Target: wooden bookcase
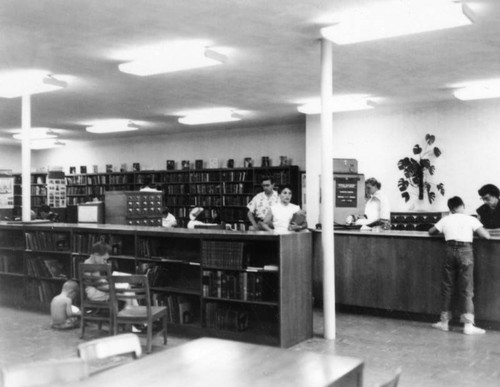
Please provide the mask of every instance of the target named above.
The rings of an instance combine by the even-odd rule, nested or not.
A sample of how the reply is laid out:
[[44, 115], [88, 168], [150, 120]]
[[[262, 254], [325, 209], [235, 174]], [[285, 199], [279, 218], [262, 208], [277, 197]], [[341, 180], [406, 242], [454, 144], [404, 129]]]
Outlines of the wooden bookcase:
[[[205, 221], [211, 221], [215, 218], [236, 226], [240, 224], [248, 224], [246, 205], [256, 193], [261, 192], [260, 181], [263, 176], [272, 176], [276, 182], [276, 187], [289, 184], [293, 193], [292, 202], [301, 205], [301, 195], [300, 172], [298, 166], [275, 167], [230, 168], [212, 169], [163, 170], [77, 174], [66, 175], [68, 207], [94, 200], [104, 201], [106, 192], [115, 191], [139, 191], [147, 177], [156, 187], [164, 193], [163, 205], [168, 206], [177, 219], [180, 226], [186, 226], [189, 220], [188, 216], [191, 208], [199, 205], [205, 209]], [[32, 195], [32, 208], [36, 210], [41, 205], [46, 203], [46, 173], [32, 173], [31, 177]], [[21, 174], [15, 174], [15, 214], [20, 215], [21, 199]]]
[[[2, 285], [10, 293], [24, 294], [24, 306], [48, 311], [51, 298], [59, 292], [62, 284], [68, 278], [78, 278], [77, 264], [88, 258], [92, 244], [102, 239], [111, 246], [111, 258], [115, 270], [149, 275], [153, 303], [169, 306], [169, 330], [195, 336], [212, 336], [284, 347], [289, 347], [312, 336], [312, 238], [310, 233], [296, 233], [281, 235], [259, 232], [250, 233], [220, 230], [194, 230], [118, 225], [57, 224], [19, 225], [0, 224], [0, 255], [9, 263], [1, 273]], [[3, 281], [4, 277], [9, 278], [9, 282]]]

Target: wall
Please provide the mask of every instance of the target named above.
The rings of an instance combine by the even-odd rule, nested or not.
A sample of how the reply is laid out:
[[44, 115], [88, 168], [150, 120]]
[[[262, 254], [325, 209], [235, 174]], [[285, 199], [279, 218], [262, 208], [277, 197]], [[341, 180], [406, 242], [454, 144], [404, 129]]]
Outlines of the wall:
[[21, 147], [14, 146], [10, 146], [2, 145], [0, 148], [0, 169], [10, 169], [14, 172], [21, 172]]
[[[382, 188], [389, 197], [392, 211], [406, 211], [410, 208], [401, 197], [397, 184], [402, 175], [396, 166], [399, 159], [412, 156], [412, 149], [415, 144], [425, 145], [425, 135], [429, 133], [436, 136], [435, 145], [442, 151], [442, 155], [435, 160], [436, 172], [434, 178], [436, 182], [443, 182], [446, 190], [444, 199], [438, 193], [438, 199], [432, 206], [425, 202], [417, 202], [412, 211], [447, 211], [446, 200], [455, 194], [463, 198], [468, 213], [474, 213], [476, 208], [482, 204], [476, 191], [484, 184], [491, 183], [500, 186], [500, 155], [497, 144], [500, 144], [500, 131], [497, 126], [500, 121], [500, 104], [498, 100], [489, 101], [451, 102], [425, 107], [396, 110], [379, 108], [368, 111], [334, 114], [333, 154], [334, 158], [354, 158], [358, 160], [359, 172], [368, 177], [375, 177], [382, 182]], [[307, 197], [318, 197], [319, 191], [320, 157], [318, 153], [320, 141], [320, 121], [318, 116], [307, 116], [306, 129], [306, 147]], [[307, 202], [308, 222], [313, 225], [319, 221], [319, 204]]]
[[[108, 140], [79, 142], [75, 145], [68, 144], [66, 147], [49, 150], [32, 152], [32, 165], [37, 167], [46, 166], [62, 166], [67, 173], [70, 166], [76, 166], [79, 173], [79, 166], [85, 165], [90, 174], [93, 165], [98, 165], [98, 172], [105, 172], [105, 164], [111, 164], [118, 169], [122, 163], [127, 163], [130, 171], [133, 163], [137, 162], [141, 163], [141, 169], [166, 169], [166, 159], [175, 160], [179, 169], [181, 160], [190, 160], [192, 164], [197, 159], [202, 159], [206, 162], [211, 158], [218, 158], [221, 167], [225, 167], [227, 159], [233, 158], [235, 162], [235, 167], [243, 166], [243, 158], [248, 156], [254, 159], [255, 165], [260, 166], [261, 156], [270, 156], [272, 165], [278, 165], [280, 155], [285, 155], [289, 157], [294, 165], [299, 165], [302, 170], [305, 166], [305, 133], [304, 124], [275, 126], [239, 129], [158, 136], [149, 136]], [[19, 164], [15, 169], [20, 170]]]

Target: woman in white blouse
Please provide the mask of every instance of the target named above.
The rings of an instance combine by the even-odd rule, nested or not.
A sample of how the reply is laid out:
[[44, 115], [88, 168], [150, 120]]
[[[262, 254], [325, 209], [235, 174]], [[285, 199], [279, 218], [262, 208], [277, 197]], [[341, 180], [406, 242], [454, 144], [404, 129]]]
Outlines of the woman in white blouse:
[[380, 191], [381, 183], [374, 178], [370, 178], [365, 181], [365, 187], [368, 198], [365, 207], [365, 215], [356, 220], [355, 224], [371, 226], [378, 223], [383, 224], [389, 224], [390, 220], [390, 208], [388, 199], [383, 192]]
[[303, 214], [304, 213], [299, 206], [290, 202], [292, 197], [292, 192], [290, 188], [285, 186], [278, 189], [279, 198], [278, 202], [272, 205], [266, 214], [265, 218], [261, 224], [263, 229], [269, 231], [273, 231], [277, 233], [285, 233], [291, 231], [299, 231], [307, 228], [307, 223], [305, 222], [298, 224], [290, 223], [295, 213], [299, 213]]

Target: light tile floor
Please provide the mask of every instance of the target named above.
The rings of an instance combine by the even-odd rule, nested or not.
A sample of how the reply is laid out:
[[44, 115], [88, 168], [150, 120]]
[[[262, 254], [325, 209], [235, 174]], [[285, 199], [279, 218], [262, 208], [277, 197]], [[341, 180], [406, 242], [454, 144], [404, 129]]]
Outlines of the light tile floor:
[[[323, 339], [323, 318], [321, 310], [314, 310], [314, 337], [291, 348], [294, 351], [310, 350], [317, 352], [362, 358], [365, 362], [364, 379], [364, 386], [372, 386], [389, 378], [398, 367], [402, 367], [403, 371], [400, 386], [437, 386], [441, 387], [474, 386], [500, 386], [500, 331], [489, 331], [483, 336], [465, 336], [456, 328], [449, 332], [443, 332], [432, 329], [429, 323], [418, 322], [342, 313], [337, 314], [336, 326], [337, 330], [337, 338], [331, 341]], [[81, 342], [78, 330], [70, 331], [54, 331], [49, 328], [49, 315], [7, 307], [0, 307], [0, 365], [39, 360], [69, 357], [76, 357], [76, 347]], [[153, 353], [177, 346], [190, 339], [170, 334], [168, 345], [164, 347], [159, 336], [155, 341]]]

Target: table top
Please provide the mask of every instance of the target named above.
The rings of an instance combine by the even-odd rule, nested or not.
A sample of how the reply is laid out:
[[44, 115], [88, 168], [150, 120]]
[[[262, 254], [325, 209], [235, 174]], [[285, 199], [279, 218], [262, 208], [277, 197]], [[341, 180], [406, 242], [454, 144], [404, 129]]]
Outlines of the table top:
[[140, 386], [148, 387], [165, 386], [191, 387], [224, 386], [252, 387], [261, 386], [302, 386], [314, 387], [319, 386], [362, 386], [363, 360], [305, 351], [297, 351], [211, 338], [201, 338], [171, 349], [150, 355], [145, 355], [141, 358], [123, 365], [95, 374], [84, 380], [66, 385], [75, 387], [98, 386], [115, 387]]

